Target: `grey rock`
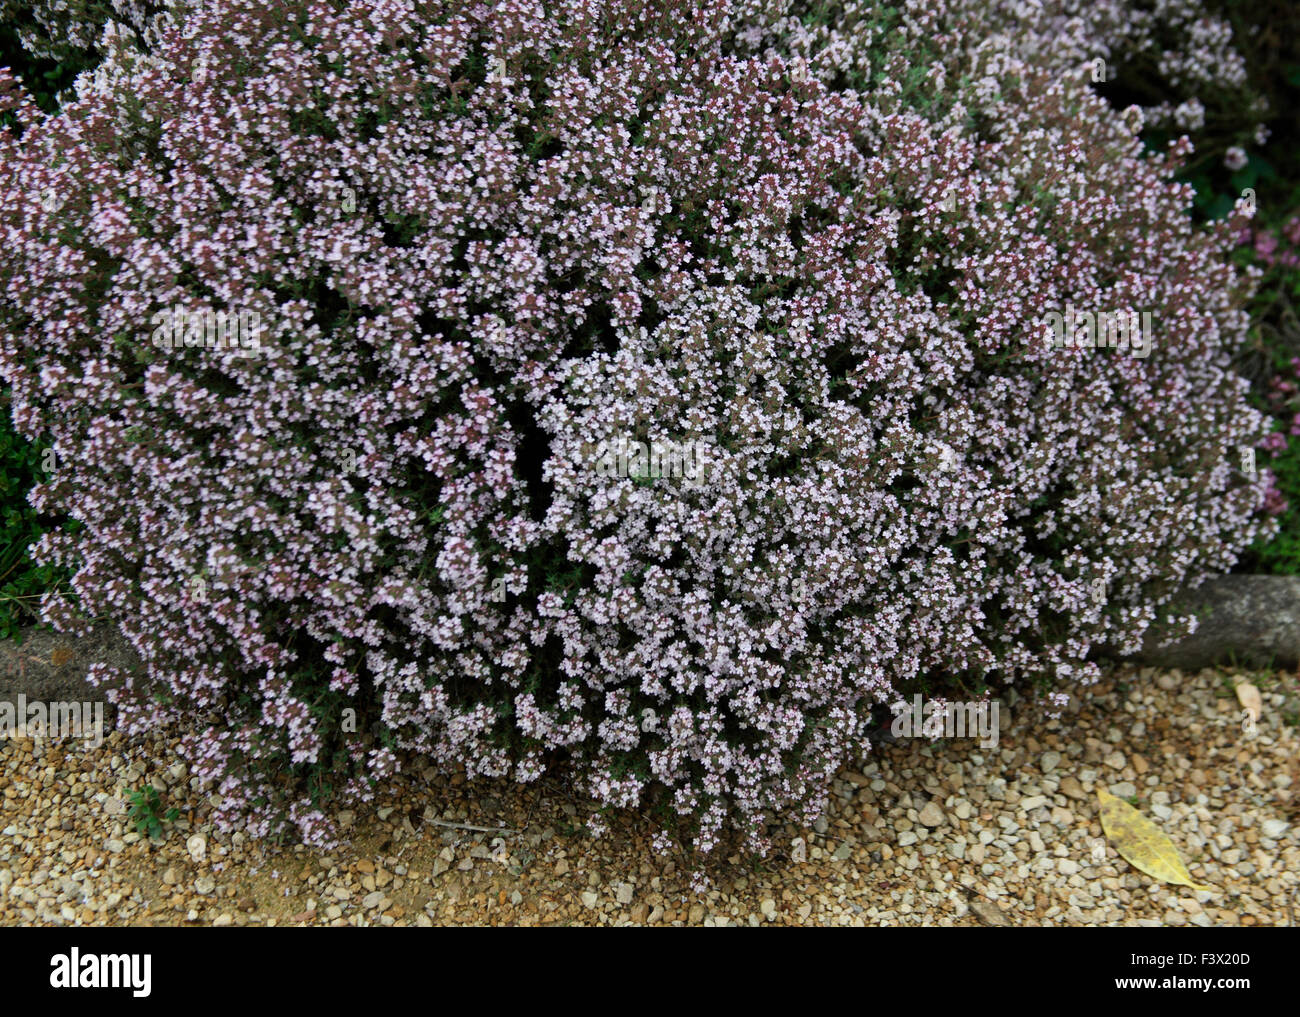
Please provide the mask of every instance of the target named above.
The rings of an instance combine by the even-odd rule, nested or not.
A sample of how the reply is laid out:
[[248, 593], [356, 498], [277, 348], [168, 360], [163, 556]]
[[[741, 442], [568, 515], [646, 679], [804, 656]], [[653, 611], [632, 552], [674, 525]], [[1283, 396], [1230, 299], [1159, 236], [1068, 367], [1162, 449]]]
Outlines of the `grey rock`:
[[1300, 662], [1300, 576], [1225, 575], [1209, 580], [1198, 589], [1174, 597], [1173, 614], [1195, 613], [1199, 622], [1198, 632], [1165, 646], [1158, 634], [1149, 634], [1139, 658], [1145, 663], [1168, 668], [1197, 669], [1222, 663], [1233, 657], [1242, 665], [1257, 667], [1273, 665], [1294, 666]]
[[[103, 690], [90, 685], [85, 678], [90, 662], [104, 662], [126, 672], [141, 673], [142, 665], [139, 657], [110, 621], [101, 621], [85, 636], [74, 636], [33, 627], [24, 629], [22, 640], [0, 640], [0, 701], [16, 703], [18, 694], [24, 694], [28, 701], [67, 701], [103, 703], [105, 734], [111, 731], [117, 716], [116, 707], [106, 701]], [[53, 659], [58, 659], [62, 662], [56, 667]]]

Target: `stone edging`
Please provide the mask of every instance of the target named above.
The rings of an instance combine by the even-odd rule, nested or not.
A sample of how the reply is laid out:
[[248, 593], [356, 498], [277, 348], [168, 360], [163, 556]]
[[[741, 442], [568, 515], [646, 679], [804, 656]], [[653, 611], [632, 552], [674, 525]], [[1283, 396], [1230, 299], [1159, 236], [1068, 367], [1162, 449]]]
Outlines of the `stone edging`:
[[1198, 669], [1232, 661], [1251, 667], [1282, 666], [1293, 667], [1300, 663], [1300, 576], [1229, 574], [1212, 579], [1174, 600], [1177, 613], [1194, 613], [1199, 619], [1198, 632], [1161, 648], [1156, 639], [1149, 639], [1138, 659], [1147, 664], [1165, 668]]

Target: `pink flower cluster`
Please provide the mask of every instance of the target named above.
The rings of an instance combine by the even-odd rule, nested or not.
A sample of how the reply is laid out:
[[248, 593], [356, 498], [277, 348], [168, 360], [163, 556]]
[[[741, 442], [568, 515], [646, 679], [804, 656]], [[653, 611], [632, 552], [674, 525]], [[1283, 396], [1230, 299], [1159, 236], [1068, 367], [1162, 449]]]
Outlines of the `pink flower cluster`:
[[1060, 63], [1103, 59], [1108, 82], [1127, 67], [1140, 66], [1144, 72], [1158, 75], [1164, 84], [1182, 93], [1183, 101], [1148, 107], [1147, 123], [1158, 123], [1171, 119], [1185, 129], [1194, 130], [1203, 125], [1205, 110], [1197, 92], [1236, 93], [1248, 104], [1259, 101], [1250, 91], [1245, 59], [1234, 46], [1233, 29], [1227, 20], [1210, 12], [1203, 0], [1158, 0], [1152, 3], [1135, 0], [996, 0], [987, 4], [972, 0], [973, 11], [986, 6], [989, 25], [1015, 32], [1026, 40], [1025, 52]]
[[[58, 115], [43, 120], [11, 80], [0, 80], [0, 103], [26, 121], [22, 139], [0, 133], [0, 365], [21, 431], [52, 436], [61, 467], [31, 500], [84, 521], [81, 533], [44, 537], [39, 555], [75, 567], [81, 617], [111, 616], [142, 656], [142, 674], [95, 668], [132, 726], [184, 719], [195, 772], [219, 782], [222, 821], [265, 834], [291, 821], [311, 840], [333, 836], [320, 791], [357, 798], [415, 754], [470, 773], [531, 781], [561, 762], [603, 806], [658, 803], [708, 851], [730, 826], [761, 851], [769, 819], [813, 820], [846, 753], [864, 743], [871, 707], [923, 686], [982, 692], [990, 683], [1073, 686], [1096, 679], [1095, 649], [1133, 650], [1180, 586], [1224, 569], [1271, 524], [1259, 515], [1269, 475], [1243, 480], [1232, 453], [1267, 430], [1229, 364], [1245, 332], [1244, 280], [1225, 259], [1248, 214], [1203, 231], [1184, 215], [1190, 189], [1171, 181], [1186, 144], [1149, 159], [1129, 124], [1094, 94], [1087, 68], [1024, 57], [1027, 34], [987, 35], [975, 0], [849, 4], [830, 26], [789, 0], [503, 0], [499, 2], [212, 0], [161, 26], [148, 54], [121, 44]], [[1151, 355], [1053, 346], [1041, 312], [1065, 307], [1152, 312]], [[172, 307], [259, 315], [260, 356], [153, 345], [151, 317]], [[600, 471], [595, 450], [624, 440], [706, 447], [702, 483]], [[46, 610], [60, 628], [79, 625], [65, 599]]]
[[38, 57], [60, 60], [74, 53], [87, 51], [105, 45], [105, 32], [108, 39], [123, 35], [144, 38], [151, 19], [168, 6], [167, 0], [0, 0], [0, 18], [16, 23], [18, 39], [25, 49]]
[[1280, 230], [1272, 230], [1265, 228], [1244, 228], [1239, 235], [1239, 243], [1244, 246], [1251, 246], [1258, 262], [1268, 268], [1279, 266], [1294, 268], [1300, 265], [1300, 215], [1292, 217]]
[[[1018, 56], [1039, 67], [1050, 64], [1066, 70], [1087, 63], [1095, 82], [1126, 82], [1151, 99], [1145, 106], [1131, 110], [1144, 127], [1185, 132], [1200, 148], [1206, 135], [1225, 128], [1237, 131], [1243, 110], [1256, 121], [1247, 134], [1259, 146], [1267, 139], [1268, 102], [1249, 80], [1245, 58], [1237, 49], [1232, 26], [1216, 6], [1195, 0], [971, 0], [960, 4], [972, 12], [972, 36], [991, 35], [1015, 38]], [[1232, 124], [1223, 122], [1224, 110], [1231, 110]]]
[[[1260, 444], [1261, 449], [1275, 457], [1283, 455], [1290, 446], [1289, 438], [1300, 436], [1300, 357], [1291, 359], [1290, 366], [1292, 375], [1289, 379], [1283, 372], [1270, 378], [1265, 393], [1269, 409], [1286, 429], [1286, 417], [1291, 417], [1289, 429], [1274, 431], [1268, 434]], [[1271, 515], [1280, 515], [1286, 512], [1289, 505], [1281, 491], [1274, 485], [1266, 492], [1265, 511]]]
[[[1276, 414], [1284, 416], [1288, 410], [1300, 406], [1300, 386], [1296, 385], [1300, 378], [1300, 357], [1291, 359], [1290, 365], [1296, 380], [1287, 379], [1280, 375], [1270, 379], [1267, 396], [1270, 407]], [[1300, 436], [1300, 411], [1295, 416], [1287, 433], [1293, 436]], [[1269, 439], [1275, 439], [1280, 435], [1276, 432], [1269, 435]], [[1280, 443], [1280, 447], [1285, 447], [1285, 438]]]

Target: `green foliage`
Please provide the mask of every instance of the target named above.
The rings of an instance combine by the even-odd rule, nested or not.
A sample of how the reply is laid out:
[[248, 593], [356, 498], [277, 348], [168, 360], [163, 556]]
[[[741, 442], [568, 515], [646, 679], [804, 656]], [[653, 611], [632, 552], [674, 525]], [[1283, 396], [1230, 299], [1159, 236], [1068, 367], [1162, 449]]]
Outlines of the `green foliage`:
[[[1277, 487], [1289, 507], [1279, 518], [1279, 532], [1271, 542], [1253, 547], [1243, 564], [1247, 569], [1273, 574], [1300, 575], [1300, 437], [1289, 433], [1300, 409], [1300, 398], [1281, 400], [1269, 385], [1276, 378], [1300, 384], [1300, 375], [1293, 363], [1300, 355], [1300, 267], [1285, 265], [1278, 261], [1271, 265], [1263, 264], [1252, 246], [1245, 246], [1237, 254], [1240, 263], [1258, 265], [1264, 272], [1255, 296], [1247, 307], [1252, 319], [1250, 343], [1237, 368], [1253, 382], [1252, 402], [1260, 409], [1276, 417], [1276, 430], [1287, 436], [1287, 446], [1280, 454], [1262, 456], [1259, 464], [1275, 472]], [[1296, 176], [1259, 188], [1260, 204], [1255, 222], [1260, 232], [1279, 236], [1287, 223], [1300, 214], [1300, 169]], [[1281, 238], [1279, 251], [1294, 249]]]
[[[60, 60], [38, 57], [27, 51], [19, 42], [19, 28], [24, 15], [21, 4], [9, 5], [0, 2], [0, 25], [0, 66], [7, 66], [21, 79], [38, 106], [47, 113], [57, 109], [59, 94], [70, 87], [78, 74], [94, 65], [96, 61], [90, 54], [68, 53]], [[0, 124], [12, 122], [0, 118]]]
[[[1206, 219], [1223, 219], [1248, 187], [1254, 191], [1257, 208], [1253, 228], [1277, 236], [1300, 211], [1300, 38], [1292, 0], [1216, 0], [1210, 6], [1233, 25], [1235, 42], [1245, 57], [1252, 90], [1267, 99], [1268, 111], [1264, 118], [1271, 135], [1264, 146], [1255, 145], [1249, 136], [1258, 117], [1250, 108], [1209, 100], [1207, 124], [1213, 128], [1198, 144], [1198, 153], [1183, 177], [1195, 187], [1193, 215]], [[1264, 273], [1257, 292], [1247, 308], [1252, 319], [1251, 343], [1236, 366], [1253, 383], [1252, 403], [1278, 420], [1277, 429], [1287, 435], [1300, 405], [1283, 405], [1269, 399], [1269, 382], [1275, 378], [1297, 381], [1293, 358], [1300, 357], [1300, 269], [1278, 264], [1266, 265], [1249, 244], [1238, 251], [1238, 263], [1260, 266]], [[1259, 464], [1272, 470], [1289, 509], [1279, 517], [1279, 532], [1271, 542], [1252, 548], [1239, 567], [1251, 571], [1291, 575], [1300, 574], [1300, 437], [1288, 435], [1288, 448], [1276, 456], [1262, 455]], [[1232, 143], [1242, 146], [1250, 157], [1246, 166], [1234, 172], [1223, 165], [1223, 154]], [[1157, 148], [1169, 139], [1147, 137], [1147, 142]]]
[[159, 791], [151, 785], [146, 785], [139, 790], [126, 792], [129, 803], [129, 816], [140, 834], [152, 838], [159, 837], [164, 822], [173, 822], [180, 816], [179, 809], [174, 807], [162, 812], [162, 803]]
[[48, 527], [26, 500], [27, 492], [41, 479], [45, 448], [26, 440], [14, 430], [9, 416], [7, 396], [0, 410], [0, 639], [19, 638], [20, 625], [35, 617], [40, 595], [57, 587], [65, 575], [54, 566], [37, 566], [30, 558], [29, 549]]
[[1269, 464], [1278, 476], [1277, 484], [1288, 502], [1288, 510], [1279, 518], [1280, 532], [1273, 541], [1258, 548], [1256, 553], [1261, 569], [1271, 574], [1290, 575], [1300, 575], [1300, 440], [1293, 439], [1287, 451]]

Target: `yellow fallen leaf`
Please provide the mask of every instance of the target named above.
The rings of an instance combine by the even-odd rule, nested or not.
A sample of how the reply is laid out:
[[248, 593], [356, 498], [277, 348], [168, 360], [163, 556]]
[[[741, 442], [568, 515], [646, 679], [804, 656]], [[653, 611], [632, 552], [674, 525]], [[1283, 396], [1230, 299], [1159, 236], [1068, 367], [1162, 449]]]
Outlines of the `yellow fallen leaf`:
[[1242, 707], [1250, 712], [1252, 720], [1258, 722], [1262, 716], [1262, 700], [1260, 692], [1256, 686], [1248, 682], [1242, 681], [1235, 685], [1236, 695]]
[[1104, 790], [1099, 789], [1100, 817], [1103, 830], [1120, 855], [1136, 868], [1157, 879], [1173, 884], [1185, 885], [1197, 890], [1214, 891], [1209, 887], [1195, 884], [1172, 842], [1157, 826], [1126, 802]]

